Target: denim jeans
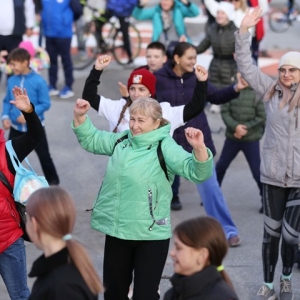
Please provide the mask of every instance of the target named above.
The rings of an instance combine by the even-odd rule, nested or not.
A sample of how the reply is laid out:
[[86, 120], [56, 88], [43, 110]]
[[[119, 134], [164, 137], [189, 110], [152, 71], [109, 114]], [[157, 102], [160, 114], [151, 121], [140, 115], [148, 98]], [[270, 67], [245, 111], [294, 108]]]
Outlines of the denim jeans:
[[22, 238], [20, 238], [10, 246], [2, 253], [0, 255], [0, 274], [5, 284], [9, 294], [11, 300], [28, 300], [30, 293], [27, 283], [26, 258], [24, 241]]
[[238, 235], [238, 231], [231, 217], [227, 204], [220, 187], [217, 180], [216, 175], [215, 169], [214, 169], [212, 177], [205, 181], [196, 185], [199, 193], [207, 215], [211, 216], [218, 220], [222, 226], [227, 238], [233, 237]]

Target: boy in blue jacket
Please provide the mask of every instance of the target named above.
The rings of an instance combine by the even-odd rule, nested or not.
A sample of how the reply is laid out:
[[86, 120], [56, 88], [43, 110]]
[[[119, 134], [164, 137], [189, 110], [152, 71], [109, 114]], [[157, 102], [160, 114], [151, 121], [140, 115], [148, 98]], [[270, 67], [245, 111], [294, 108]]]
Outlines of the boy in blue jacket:
[[[3, 103], [2, 121], [4, 130], [10, 129], [9, 139], [23, 135], [27, 130], [26, 122], [24, 117], [21, 112], [10, 103], [10, 100], [14, 98], [12, 91], [15, 86], [25, 89], [31, 101], [35, 106], [35, 110], [41, 121], [44, 127], [44, 112], [50, 108], [50, 100], [46, 81], [29, 67], [30, 55], [27, 50], [20, 48], [16, 48], [9, 54], [8, 61], [14, 74], [8, 79], [6, 93]], [[55, 185], [59, 184], [59, 179], [53, 162], [50, 154], [46, 134], [40, 143], [35, 149], [40, 161], [42, 169], [47, 180], [50, 185]]]

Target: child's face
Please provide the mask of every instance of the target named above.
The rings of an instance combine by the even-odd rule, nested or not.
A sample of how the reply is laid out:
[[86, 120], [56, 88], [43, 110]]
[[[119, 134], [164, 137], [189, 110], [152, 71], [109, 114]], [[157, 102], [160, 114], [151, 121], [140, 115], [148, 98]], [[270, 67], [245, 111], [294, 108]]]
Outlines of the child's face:
[[167, 59], [166, 55], [163, 54], [162, 50], [156, 49], [148, 49], [147, 48], [146, 53], [147, 64], [149, 68], [149, 71], [153, 73], [153, 72], [157, 71], [162, 68]]
[[17, 75], [26, 74], [28, 72], [29, 68], [29, 62], [27, 61], [19, 62], [21, 61], [10, 61], [10, 63], [9, 64], [14, 74]]
[[177, 235], [174, 235], [174, 245], [170, 253], [171, 258], [172, 257], [173, 261], [173, 265], [175, 273], [187, 276], [191, 275], [202, 270], [207, 264], [207, 259], [208, 261], [207, 254], [207, 248], [196, 249], [188, 246], [183, 243], [178, 239]]

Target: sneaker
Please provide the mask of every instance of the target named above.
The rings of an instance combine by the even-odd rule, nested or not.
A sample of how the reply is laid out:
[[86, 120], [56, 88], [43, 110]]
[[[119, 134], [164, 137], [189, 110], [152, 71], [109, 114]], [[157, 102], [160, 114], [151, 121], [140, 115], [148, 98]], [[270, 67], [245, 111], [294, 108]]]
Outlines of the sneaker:
[[59, 97], [63, 99], [66, 99], [74, 96], [75, 95], [73, 91], [67, 86], [65, 86], [59, 93]]
[[173, 196], [171, 203], [171, 210], [180, 210], [182, 209], [182, 205], [178, 196]]
[[55, 96], [59, 94], [59, 92], [53, 85], [49, 85], [48, 90], [49, 96]]
[[240, 245], [241, 241], [239, 237], [240, 236], [232, 236], [234, 237], [230, 237], [228, 240], [229, 247], [235, 247], [239, 245]]
[[280, 282], [280, 300], [292, 300], [294, 299], [294, 295], [292, 291], [291, 281], [287, 279], [281, 279]]
[[270, 289], [267, 285], [263, 285], [259, 290], [256, 295], [256, 300], [278, 300], [277, 295], [276, 297], [275, 291], [274, 289]]

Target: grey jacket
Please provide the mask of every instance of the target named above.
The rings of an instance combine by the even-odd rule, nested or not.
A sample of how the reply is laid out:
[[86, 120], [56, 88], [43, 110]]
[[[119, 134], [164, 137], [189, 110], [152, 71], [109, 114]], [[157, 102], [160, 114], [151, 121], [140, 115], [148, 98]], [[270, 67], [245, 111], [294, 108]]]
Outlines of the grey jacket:
[[[261, 182], [272, 185], [283, 187], [300, 187], [300, 127], [298, 109], [297, 107], [289, 113], [287, 104], [283, 109], [279, 109], [279, 104], [281, 100], [280, 96], [282, 92], [279, 86], [276, 86], [276, 91], [269, 101], [264, 102], [267, 119], [265, 131], [265, 139], [263, 145], [261, 161]], [[272, 84], [274, 84], [274, 80], [262, 72], [258, 67], [253, 65], [250, 50], [250, 33], [240, 34], [236, 31], [235, 35], [236, 41], [236, 59], [239, 71], [252, 88], [263, 97], [269, 89]]]

